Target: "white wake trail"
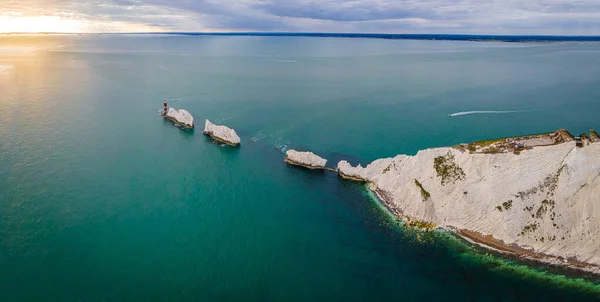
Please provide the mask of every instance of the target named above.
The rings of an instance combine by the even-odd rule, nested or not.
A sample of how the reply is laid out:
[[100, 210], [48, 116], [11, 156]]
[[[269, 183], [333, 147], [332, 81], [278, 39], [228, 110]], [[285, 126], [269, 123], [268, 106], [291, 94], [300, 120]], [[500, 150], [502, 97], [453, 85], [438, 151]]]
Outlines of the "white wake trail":
[[518, 113], [531, 112], [535, 111], [539, 111], [542, 109], [537, 109], [533, 110], [521, 110], [501, 111], [466, 111], [453, 113], [448, 115], [449, 117], [453, 117], [466, 115], [479, 114], [499, 114]]

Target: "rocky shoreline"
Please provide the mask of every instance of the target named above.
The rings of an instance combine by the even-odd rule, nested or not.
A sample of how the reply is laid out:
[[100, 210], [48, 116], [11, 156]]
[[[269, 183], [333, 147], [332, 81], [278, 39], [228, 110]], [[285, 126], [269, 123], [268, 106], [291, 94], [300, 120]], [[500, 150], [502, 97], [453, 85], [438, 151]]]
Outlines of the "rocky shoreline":
[[517, 245], [509, 245], [500, 240], [496, 239], [490, 235], [485, 235], [467, 230], [461, 230], [448, 228], [447, 230], [453, 234], [471, 243], [492, 251], [513, 255], [526, 259], [558, 266], [568, 267], [569, 268], [596, 274], [600, 274], [600, 266], [598, 265], [582, 262], [572, 258], [556, 257], [541, 253], [537, 253], [532, 250], [526, 249]]
[[411, 221], [411, 217], [406, 215], [393, 203], [387, 200], [384, 192], [373, 187], [372, 183], [370, 184], [361, 179], [354, 179], [351, 177], [343, 176], [344, 180], [363, 182], [367, 185], [367, 190], [373, 192], [378, 202], [385, 207], [390, 214], [394, 216], [396, 220], [404, 222], [406, 226], [426, 231], [431, 231], [434, 229], [442, 230], [464, 240], [471, 245], [475, 245], [488, 250], [502, 254], [512, 255], [520, 258], [581, 271], [600, 275], [600, 265], [583, 262], [570, 258], [557, 257], [533, 251], [514, 244], [509, 244], [497, 239], [490, 235], [486, 235], [465, 229], [457, 229], [450, 226], [442, 227], [426, 221]]
[[[422, 226], [428, 224], [425, 222], [417, 222], [417, 224], [409, 224], [410, 217], [405, 215], [396, 207], [391, 203], [386, 200], [381, 191], [374, 190], [367, 188], [375, 193], [378, 202], [384, 206], [398, 221], [404, 221], [410, 227], [414, 227], [426, 231], [437, 229], [448, 232], [453, 235], [464, 240], [470, 244], [475, 245], [494, 252], [516, 256], [520, 258], [531, 260], [539, 262], [597, 274], [600, 274], [600, 266], [582, 262], [571, 259], [566, 259], [543, 254], [539, 254], [516, 245], [509, 245], [497, 239], [490, 235], [485, 235], [464, 229], [457, 229], [450, 227], [441, 227], [433, 226], [429, 228]], [[344, 179], [353, 180], [350, 178], [344, 177]]]

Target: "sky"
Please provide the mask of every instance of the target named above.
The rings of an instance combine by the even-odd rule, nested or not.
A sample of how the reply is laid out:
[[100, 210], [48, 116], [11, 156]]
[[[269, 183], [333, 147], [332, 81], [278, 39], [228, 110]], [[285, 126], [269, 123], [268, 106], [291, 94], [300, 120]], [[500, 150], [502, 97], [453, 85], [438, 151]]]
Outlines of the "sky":
[[241, 31], [395, 33], [510, 34], [600, 35], [600, 0], [396, 0], [183, 0], [0, 0], [0, 32], [141, 32], [186, 31], [204, 32]]

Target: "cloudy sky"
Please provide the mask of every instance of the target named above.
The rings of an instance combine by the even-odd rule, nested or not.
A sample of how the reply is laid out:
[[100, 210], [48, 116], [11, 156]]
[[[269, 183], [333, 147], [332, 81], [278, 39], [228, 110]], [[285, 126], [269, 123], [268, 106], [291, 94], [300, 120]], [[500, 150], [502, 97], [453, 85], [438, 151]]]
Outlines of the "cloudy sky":
[[153, 31], [271, 31], [412, 33], [526, 34], [600, 35], [600, 0], [380, 0], [357, 0], [353, 1], [333, 0], [0, 0], [0, 32], [62, 31], [67, 32], [130, 32]]

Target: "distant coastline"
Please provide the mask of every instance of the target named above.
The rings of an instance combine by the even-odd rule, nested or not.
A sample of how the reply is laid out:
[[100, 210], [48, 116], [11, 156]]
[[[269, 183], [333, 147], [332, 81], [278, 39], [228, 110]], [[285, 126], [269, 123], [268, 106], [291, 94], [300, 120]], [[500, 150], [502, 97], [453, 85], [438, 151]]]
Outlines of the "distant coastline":
[[508, 35], [466, 34], [392, 34], [370, 33], [339, 33], [297, 32], [139, 32], [117, 33], [68, 33], [52, 32], [30, 33], [16, 33], [0, 33], [0, 35], [8, 36], [13, 35], [175, 35], [198, 36], [246, 36], [269, 37], [313, 37], [336, 38], [357, 38], [380, 39], [403, 40], [428, 40], [451, 41], [499, 42], [527, 43], [538, 42], [545, 43], [552, 42], [600, 42], [600, 36], [584, 36], [580, 35], [574, 36], [548, 35]]
[[285, 32], [242, 32], [220, 33], [188, 33], [184, 32], [176, 33], [169, 33], [170, 34], [187, 35], [210, 36], [273, 36], [278, 37], [282, 36], [303, 37], [349, 38], [393, 39], [394, 40], [432, 40], [455, 41], [506, 42], [600, 42], [600, 36], [575, 36], [533, 35], [482, 35], [460, 34], [388, 34], [366, 33], [307, 33]]

